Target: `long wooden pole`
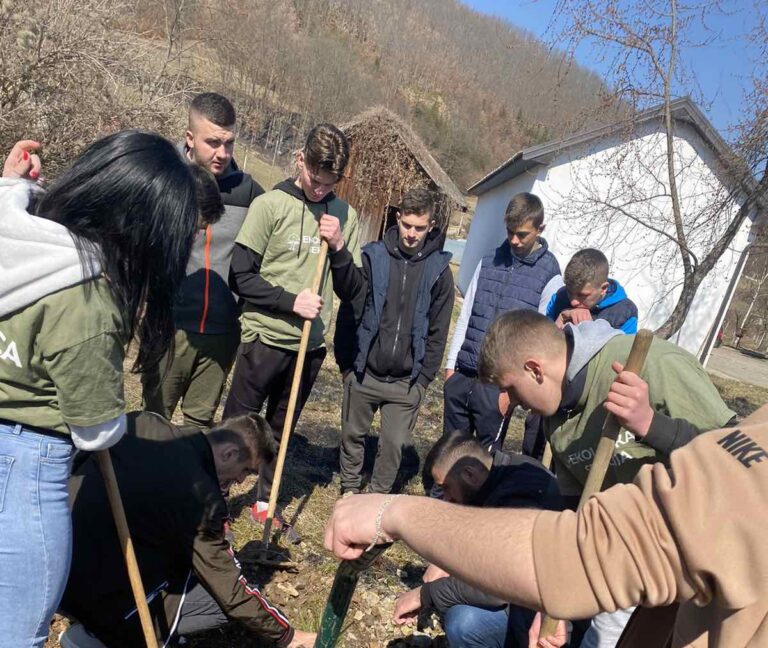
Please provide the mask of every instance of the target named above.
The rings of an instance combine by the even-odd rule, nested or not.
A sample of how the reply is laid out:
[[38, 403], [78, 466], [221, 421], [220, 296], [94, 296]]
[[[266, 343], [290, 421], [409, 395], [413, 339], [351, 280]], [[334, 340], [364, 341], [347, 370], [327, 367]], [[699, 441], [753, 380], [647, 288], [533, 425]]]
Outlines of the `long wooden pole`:
[[[270, 496], [263, 536], [263, 549], [268, 548], [269, 542], [281, 481], [293, 419], [300, 389], [304, 363], [312, 324], [312, 320], [305, 320], [303, 326], [299, 349], [297, 354], [292, 384], [281, 439]], [[314, 294], [318, 294], [322, 280], [328, 248], [328, 242], [323, 239], [318, 256], [316, 270], [311, 289]]]
[[[600, 438], [579, 503], [577, 511], [581, 509], [589, 498], [601, 490], [610, 462], [613, 457], [615, 446], [621, 427], [615, 417], [609, 413], [605, 420]], [[624, 370], [636, 374], [640, 374], [653, 339], [653, 332], [642, 328], [635, 336]], [[545, 637], [555, 634], [558, 620], [545, 615], [542, 620], [540, 637]]]
[[109, 450], [101, 450], [96, 452], [99, 467], [105, 482], [108, 497], [117, 529], [126, 564], [130, 582], [133, 593], [147, 648], [158, 648], [158, 643], [154, 631], [135, 553], [116, 477]]

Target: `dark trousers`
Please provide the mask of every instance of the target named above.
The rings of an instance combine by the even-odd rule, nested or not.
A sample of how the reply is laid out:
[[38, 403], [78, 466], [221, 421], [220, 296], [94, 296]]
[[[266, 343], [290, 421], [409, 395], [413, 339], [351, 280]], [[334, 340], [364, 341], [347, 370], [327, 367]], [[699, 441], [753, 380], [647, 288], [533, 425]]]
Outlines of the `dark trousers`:
[[[269, 346], [257, 339], [251, 342], [241, 344], [238, 348], [231, 386], [223, 413], [224, 418], [260, 411], [266, 400], [265, 418], [272, 428], [276, 443], [280, 442], [286, 415], [297, 355], [297, 352]], [[326, 355], [326, 347], [307, 351], [302, 372], [298, 397], [291, 427], [293, 431]], [[257, 496], [260, 501], [268, 501], [276, 464], [276, 458], [274, 462], [260, 465]]]
[[509, 423], [509, 417], [502, 416], [499, 410], [499, 388], [495, 385], [483, 383], [475, 377], [457, 371], [444, 383], [444, 435], [456, 430], [475, 435], [483, 446], [493, 452], [502, 449]]
[[381, 422], [377, 453], [369, 489], [373, 493], [390, 493], [400, 468], [403, 448], [409, 440], [416, 423], [419, 408], [426, 390], [419, 384], [410, 385], [410, 380], [406, 379], [389, 382], [381, 381], [366, 373], [361, 384], [357, 379], [353, 371], [344, 379], [344, 392], [342, 410], [342, 433], [340, 454], [341, 490], [359, 492], [361, 485], [366, 436], [370, 431], [372, 420], [377, 410], [381, 411]]
[[526, 455], [541, 461], [543, 456], [546, 443], [542, 416], [537, 414], [530, 414], [526, 417], [522, 447], [522, 454]]
[[194, 578], [184, 596], [180, 612], [178, 625], [176, 631], [178, 636], [182, 636], [222, 627], [228, 624], [229, 620], [217, 603], [204, 587]]

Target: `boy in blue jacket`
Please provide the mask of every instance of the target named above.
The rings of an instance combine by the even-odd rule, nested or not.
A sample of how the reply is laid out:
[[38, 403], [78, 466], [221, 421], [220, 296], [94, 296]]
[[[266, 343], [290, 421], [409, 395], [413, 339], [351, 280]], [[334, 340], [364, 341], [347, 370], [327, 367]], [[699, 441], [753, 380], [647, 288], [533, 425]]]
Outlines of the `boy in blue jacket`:
[[[566, 267], [563, 276], [564, 284], [552, 297], [544, 314], [562, 329], [568, 322], [576, 325], [586, 320], [604, 319], [614, 328], [620, 330], [626, 334], [633, 334], [637, 332], [638, 311], [636, 305], [628, 298], [624, 289], [615, 279], [609, 278], [609, 264], [605, 255], [597, 249], [587, 248], [575, 253]], [[532, 414], [526, 418], [522, 450], [524, 454], [541, 460], [546, 442], [540, 416]]]
[[588, 248], [576, 252], [566, 267], [564, 274], [564, 286], [557, 291], [548, 304], [546, 315], [561, 328], [568, 322], [576, 324], [586, 320], [606, 319], [612, 327], [621, 330], [627, 334], [637, 333], [637, 307], [627, 296], [622, 286], [614, 279], [609, 278], [609, 264], [604, 254], [597, 249]]

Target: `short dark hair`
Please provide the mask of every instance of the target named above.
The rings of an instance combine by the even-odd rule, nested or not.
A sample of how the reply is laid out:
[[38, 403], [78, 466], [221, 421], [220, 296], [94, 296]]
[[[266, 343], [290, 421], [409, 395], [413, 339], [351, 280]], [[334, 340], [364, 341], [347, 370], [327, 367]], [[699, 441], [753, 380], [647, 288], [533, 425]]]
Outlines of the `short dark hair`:
[[271, 463], [277, 455], [277, 445], [272, 429], [263, 416], [255, 413], [248, 414], [226, 419], [206, 433], [211, 443], [218, 444], [228, 442], [238, 446], [241, 460], [254, 462], [257, 460], [263, 464]]
[[433, 474], [435, 467], [442, 466], [448, 469], [460, 458], [469, 456], [481, 459], [490, 457], [490, 455], [473, 435], [456, 430], [442, 436], [434, 445], [426, 456], [422, 472], [422, 480], [425, 492], [429, 493], [435, 485]]
[[350, 149], [347, 137], [339, 128], [329, 123], [321, 123], [312, 128], [307, 136], [303, 150], [305, 163], [313, 171], [325, 171], [341, 178], [348, 163]]
[[568, 291], [578, 291], [589, 283], [596, 284], [602, 284], [608, 280], [609, 270], [609, 264], [607, 258], [601, 251], [591, 248], [586, 248], [576, 252], [567, 265], [563, 274], [563, 280]]
[[531, 193], [523, 192], [515, 195], [510, 201], [506, 209], [504, 219], [507, 230], [511, 231], [530, 220], [534, 226], [538, 228], [543, 225], [544, 217], [544, 210], [542, 202], [539, 197]]
[[234, 106], [227, 98], [220, 94], [211, 92], [197, 94], [191, 101], [189, 109], [190, 114], [195, 113], [210, 121], [220, 127], [228, 127], [233, 126], [236, 122], [236, 114]]
[[421, 215], [428, 214], [433, 217], [435, 204], [435, 198], [433, 192], [425, 188], [417, 188], [410, 189], [403, 197], [399, 208], [400, 214], [414, 214]]
[[225, 210], [218, 184], [214, 175], [202, 166], [195, 164], [191, 164], [190, 167], [195, 182], [197, 205], [198, 203], [198, 225], [202, 229], [219, 221], [223, 215]]
[[112, 134], [91, 143], [51, 185], [35, 207], [37, 215], [64, 225], [72, 235], [84, 260], [91, 251], [97, 256], [123, 320], [126, 345], [137, 334], [139, 345], [134, 370], [144, 372], [155, 368], [174, 340], [173, 304], [184, 276], [196, 229], [197, 207], [194, 182], [189, 166], [171, 143], [155, 133], [128, 129]]

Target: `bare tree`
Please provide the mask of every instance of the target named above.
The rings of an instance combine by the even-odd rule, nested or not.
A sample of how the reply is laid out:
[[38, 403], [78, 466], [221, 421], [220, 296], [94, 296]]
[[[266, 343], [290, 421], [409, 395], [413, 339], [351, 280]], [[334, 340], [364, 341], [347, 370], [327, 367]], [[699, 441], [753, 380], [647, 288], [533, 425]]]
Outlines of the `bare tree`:
[[[627, 2], [616, 0], [561, 0], [557, 13], [566, 25], [558, 36], [565, 39], [572, 51], [587, 42], [607, 67], [619, 101], [629, 105], [634, 113], [653, 105], [660, 105], [661, 138], [620, 148], [608, 191], [584, 187], [582, 205], [601, 217], [603, 224], [616, 224], [619, 217], [626, 228], [640, 228], [652, 232], [673, 248], [683, 271], [679, 283], [680, 293], [675, 306], [656, 333], [668, 337], [679, 330], [685, 320], [698, 289], [732, 242], [746, 220], [763, 202], [768, 184], [763, 159], [768, 139], [759, 117], [766, 118], [765, 69], [754, 78], [755, 117], [742, 123], [733, 149], [742, 155], [728, 153], [727, 147], [723, 147], [718, 173], [723, 190], [697, 186], [699, 174], [687, 170], [694, 162], [675, 135], [679, 128], [673, 115], [675, 94], [683, 89], [695, 90], [697, 86], [694, 74], [682, 64], [682, 50], [700, 45], [692, 36], [694, 26], [700, 33], [708, 18], [721, 9], [715, 0], [708, 4], [685, 4], [676, 0], [648, 0]], [[627, 140], [635, 139], [637, 135], [630, 118], [627, 129]], [[657, 252], [670, 263], [669, 252]], [[707, 38], [718, 38], [712, 32]]]
[[134, 29], [136, 4], [111, 0], [55, 0], [31, 4], [16, 0], [6, 0], [0, 4], [0, 148], [5, 151], [19, 137], [37, 137], [44, 145], [45, 175], [53, 175], [58, 167], [99, 135], [125, 127], [146, 127], [171, 135], [179, 133], [183, 96], [177, 93], [157, 95], [150, 101], [142, 90], [159, 77], [148, 62], [154, 47], [147, 35]]

